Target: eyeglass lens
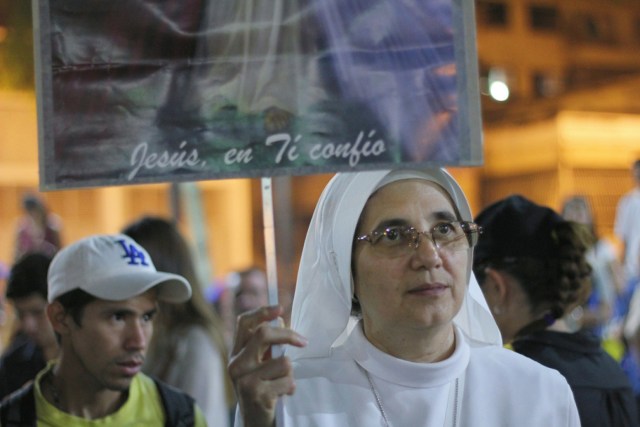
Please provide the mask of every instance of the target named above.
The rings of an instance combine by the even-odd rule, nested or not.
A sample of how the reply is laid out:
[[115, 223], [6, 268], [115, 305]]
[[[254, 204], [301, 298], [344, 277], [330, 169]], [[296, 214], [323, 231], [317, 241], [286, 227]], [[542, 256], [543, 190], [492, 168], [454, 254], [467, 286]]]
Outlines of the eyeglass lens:
[[464, 250], [474, 245], [477, 241], [479, 230], [475, 224], [464, 222], [452, 222], [450, 223], [442, 223], [435, 226], [430, 230], [421, 232], [412, 227], [404, 226], [396, 226], [388, 227], [383, 230], [371, 232], [369, 235], [361, 236], [357, 240], [366, 240], [370, 242], [376, 250], [389, 256], [399, 256], [415, 250], [422, 244], [424, 244], [423, 237], [435, 244], [435, 248], [442, 251], [455, 251]]

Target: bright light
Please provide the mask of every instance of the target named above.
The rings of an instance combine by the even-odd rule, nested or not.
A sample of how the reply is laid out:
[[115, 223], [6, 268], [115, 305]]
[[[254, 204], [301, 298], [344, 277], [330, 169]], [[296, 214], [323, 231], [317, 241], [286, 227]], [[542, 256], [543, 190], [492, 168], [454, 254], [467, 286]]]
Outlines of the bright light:
[[489, 94], [495, 101], [502, 102], [506, 101], [509, 98], [510, 92], [507, 82], [507, 74], [505, 70], [501, 68], [496, 67], [489, 70], [488, 79], [488, 84]]
[[499, 81], [495, 81], [490, 83], [489, 91], [490, 95], [493, 99], [497, 101], [502, 102], [506, 101], [509, 97], [510, 91], [509, 93], [509, 88], [505, 82]]

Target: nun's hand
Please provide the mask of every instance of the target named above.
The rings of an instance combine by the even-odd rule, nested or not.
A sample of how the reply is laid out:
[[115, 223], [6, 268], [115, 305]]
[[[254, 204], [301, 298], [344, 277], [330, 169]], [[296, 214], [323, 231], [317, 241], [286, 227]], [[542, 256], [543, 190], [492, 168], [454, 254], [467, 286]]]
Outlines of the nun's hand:
[[273, 359], [270, 350], [272, 345], [282, 345], [287, 344], [302, 347], [306, 345], [306, 339], [289, 328], [271, 326], [269, 322], [278, 319], [282, 314], [282, 308], [277, 306], [262, 308], [240, 315], [238, 319], [233, 348], [228, 369], [236, 391], [239, 401], [240, 410], [246, 427], [268, 427], [273, 425], [275, 418], [275, 410], [277, 401], [280, 396], [293, 394], [295, 387], [292, 365], [289, 359], [283, 356]]

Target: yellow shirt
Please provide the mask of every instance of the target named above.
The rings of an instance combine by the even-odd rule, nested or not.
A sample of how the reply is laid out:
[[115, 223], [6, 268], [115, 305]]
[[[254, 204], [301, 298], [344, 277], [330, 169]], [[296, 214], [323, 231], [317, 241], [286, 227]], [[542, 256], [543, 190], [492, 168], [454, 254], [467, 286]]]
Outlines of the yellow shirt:
[[[51, 363], [47, 368], [40, 372], [36, 378], [34, 392], [38, 427], [105, 427], [109, 426], [118, 427], [164, 427], [165, 419], [164, 410], [160, 396], [153, 380], [147, 376], [140, 373], [134, 377], [130, 387], [128, 400], [114, 413], [101, 419], [88, 420], [66, 413], [56, 408], [43, 397], [40, 387], [41, 378], [52, 368]], [[200, 409], [196, 404], [195, 408], [195, 427], [207, 427], [206, 421]]]

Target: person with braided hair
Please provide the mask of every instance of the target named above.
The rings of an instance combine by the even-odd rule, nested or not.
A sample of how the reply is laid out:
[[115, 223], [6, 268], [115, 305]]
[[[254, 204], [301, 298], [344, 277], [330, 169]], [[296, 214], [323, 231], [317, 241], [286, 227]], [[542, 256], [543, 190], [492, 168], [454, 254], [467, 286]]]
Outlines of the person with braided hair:
[[638, 413], [630, 383], [618, 363], [602, 349], [599, 338], [587, 331], [571, 331], [562, 317], [586, 301], [591, 289], [590, 277], [591, 269], [585, 256], [589, 246], [589, 233], [584, 225], [564, 219], [552, 209], [537, 204], [519, 195], [512, 195], [485, 208], [474, 220], [484, 230], [475, 251], [473, 269], [505, 342], [510, 344], [513, 350], [561, 373], [572, 388], [582, 426], [638, 426]]

